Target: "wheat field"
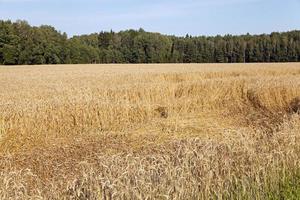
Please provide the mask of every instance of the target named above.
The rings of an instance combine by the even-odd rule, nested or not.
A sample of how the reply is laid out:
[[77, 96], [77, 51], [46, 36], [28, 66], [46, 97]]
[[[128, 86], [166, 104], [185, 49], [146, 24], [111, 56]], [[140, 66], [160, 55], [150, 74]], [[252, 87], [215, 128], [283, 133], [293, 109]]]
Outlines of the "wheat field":
[[42, 66], [0, 66], [0, 199], [190, 199], [300, 199], [300, 63], [266, 64], [162, 64], [128, 65], [64, 65]]

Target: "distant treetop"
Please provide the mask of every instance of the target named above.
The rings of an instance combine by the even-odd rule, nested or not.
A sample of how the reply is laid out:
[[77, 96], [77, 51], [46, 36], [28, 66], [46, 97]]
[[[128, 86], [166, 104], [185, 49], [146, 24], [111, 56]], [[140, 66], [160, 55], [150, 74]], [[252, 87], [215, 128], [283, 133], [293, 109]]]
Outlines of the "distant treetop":
[[95, 63], [226, 63], [249, 62], [300, 62], [300, 31], [293, 31], [280, 33], [276, 32], [270, 34], [252, 35], [248, 34], [237, 36], [229, 35], [212, 37], [202, 36], [194, 37], [188, 34], [184, 37], [171, 36], [147, 32], [141, 28], [138, 30], [129, 30], [117, 32], [112, 31], [108, 32], [101, 32], [88, 35], [76, 36], [68, 38], [66, 33], [62, 33], [58, 31], [52, 26], [44, 25], [37, 27], [30, 26], [26, 21], [19, 20], [15, 22], [0, 20], [0, 64], [8, 65], [27, 64], [72, 64]]

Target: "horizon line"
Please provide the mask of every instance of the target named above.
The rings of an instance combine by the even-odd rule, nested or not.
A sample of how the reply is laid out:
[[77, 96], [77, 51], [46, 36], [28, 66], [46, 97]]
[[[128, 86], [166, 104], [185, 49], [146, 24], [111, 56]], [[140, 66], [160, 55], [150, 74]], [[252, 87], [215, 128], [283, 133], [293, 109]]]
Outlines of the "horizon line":
[[75, 37], [86, 36], [94, 34], [98, 34], [102, 32], [111, 32], [118, 33], [132, 30], [134, 31], [138, 31], [142, 30], [148, 33], [152, 33], [159, 34], [167, 36], [180, 37], [186, 37], [187, 35], [193, 37], [215, 37], [219, 36], [223, 37], [228, 36], [244, 36], [248, 35], [255, 36], [266, 35], [270, 35], [273, 33], [283, 33], [296, 31], [300, 31], [300, 29], [296, 29], [284, 30], [285, 31], [279, 30], [275, 30], [270, 32], [252, 33], [251, 32], [234, 34], [231, 33], [215, 34], [208, 35], [199, 33], [198, 35], [194, 35], [187, 33], [184, 35], [171, 34], [167, 33], [160, 32], [154, 31], [150, 31], [146, 30], [142, 27], [136, 28], [130, 28], [119, 30], [112, 30], [114, 29], [107, 30], [103, 29], [95, 32], [86, 33], [78, 34], [70, 34], [62, 30], [58, 29], [55, 25], [49, 24], [32, 25], [28, 20], [20, 19], [13, 20], [11, 19], [0, 19], [0, 21], [9, 21], [13, 23], [17, 23], [18, 21], [25, 22], [30, 26], [32, 27], [36, 27], [38, 28], [44, 26], [48, 26], [52, 27], [58, 32], [62, 34], [66, 34], [68, 39]]

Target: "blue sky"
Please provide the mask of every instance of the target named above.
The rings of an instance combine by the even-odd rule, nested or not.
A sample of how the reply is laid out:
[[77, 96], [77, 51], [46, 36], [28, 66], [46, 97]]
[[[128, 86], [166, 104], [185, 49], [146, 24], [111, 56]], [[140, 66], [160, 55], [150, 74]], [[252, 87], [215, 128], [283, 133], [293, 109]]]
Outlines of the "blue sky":
[[183, 0], [110, 0], [0, 0], [0, 19], [12, 19], [10, 20], [22, 19], [26, 20], [32, 25], [36, 25], [47, 24], [55, 27], [62, 32], [66, 32], [69, 36], [97, 32], [104, 30], [111, 30], [118, 31], [132, 28], [137, 29], [141, 27], [147, 31], [178, 35], [184, 35], [188, 33], [192, 35], [242, 34], [248, 32], [253, 34], [300, 29], [300, 0]]

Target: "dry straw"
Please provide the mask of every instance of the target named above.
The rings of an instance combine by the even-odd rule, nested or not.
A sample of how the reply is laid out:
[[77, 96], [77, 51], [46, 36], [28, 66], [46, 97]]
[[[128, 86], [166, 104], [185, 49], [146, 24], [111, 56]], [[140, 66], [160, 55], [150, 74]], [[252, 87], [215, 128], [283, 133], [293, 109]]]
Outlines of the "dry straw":
[[284, 64], [252, 64], [160, 65], [86, 65], [50, 66], [0, 67], [0, 111], [2, 118], [0, 122], [0, 199], [243, 199], [292, 199], [300, 196], [300, 157], [300, 122], [299, 118], [300, 78], [300, 66], [297, 62]]

